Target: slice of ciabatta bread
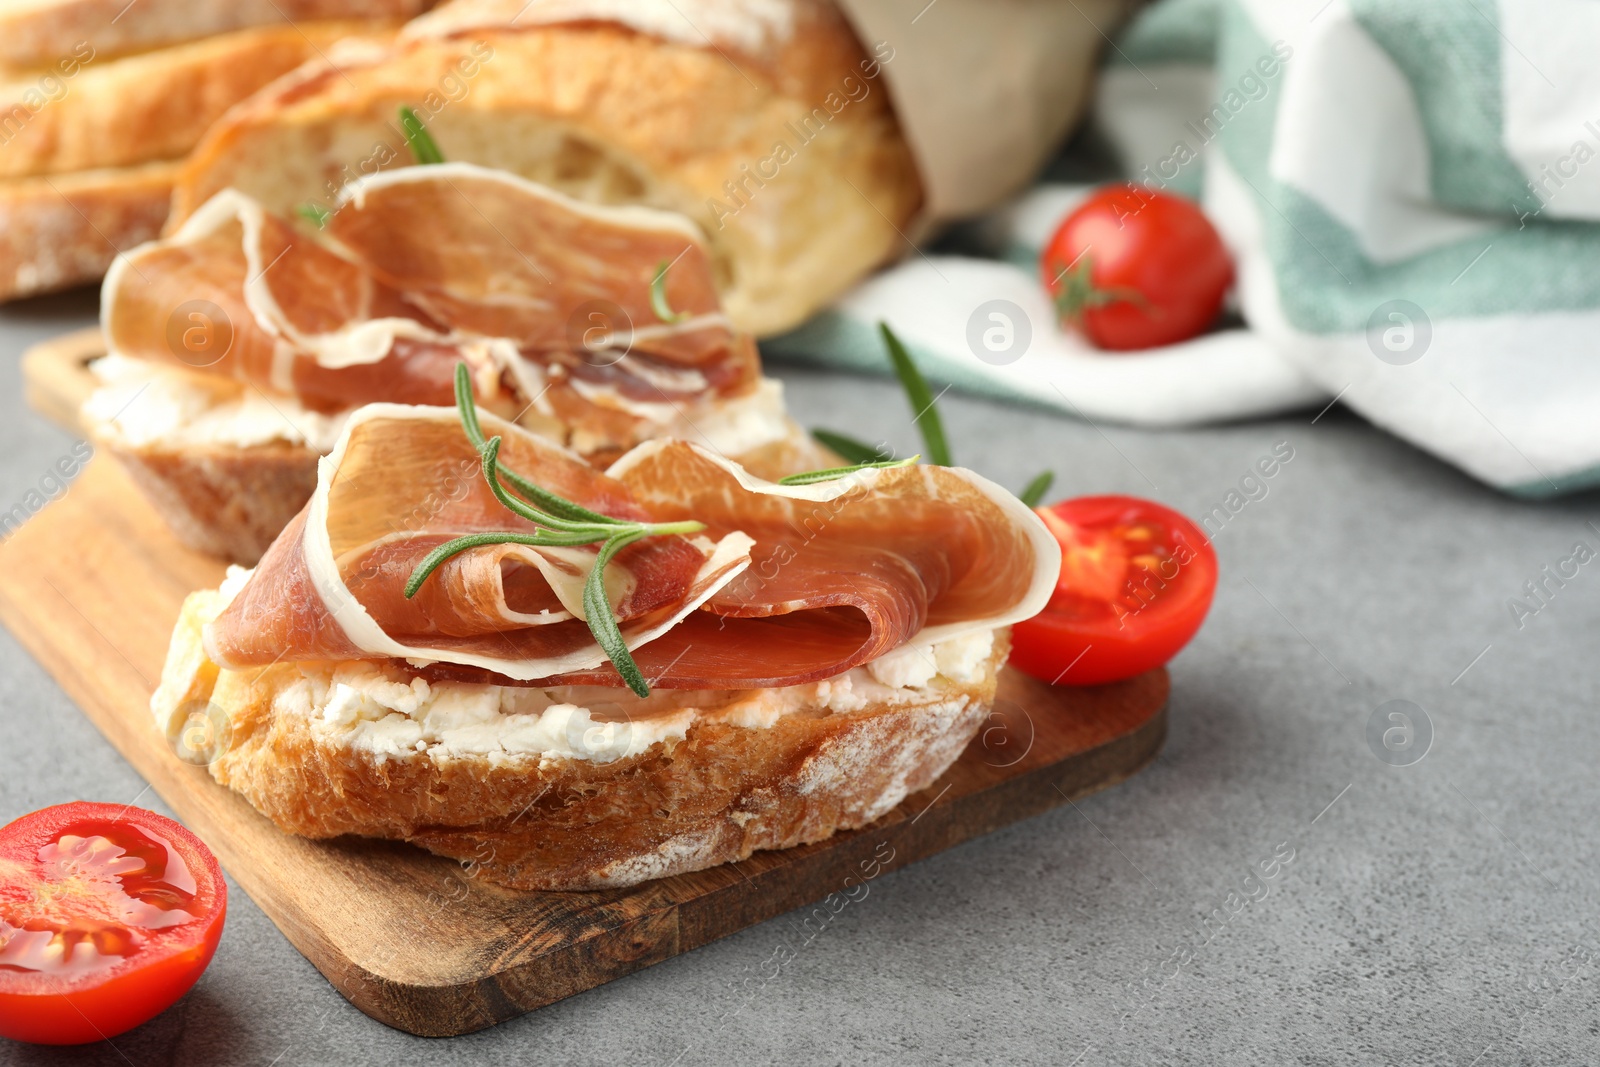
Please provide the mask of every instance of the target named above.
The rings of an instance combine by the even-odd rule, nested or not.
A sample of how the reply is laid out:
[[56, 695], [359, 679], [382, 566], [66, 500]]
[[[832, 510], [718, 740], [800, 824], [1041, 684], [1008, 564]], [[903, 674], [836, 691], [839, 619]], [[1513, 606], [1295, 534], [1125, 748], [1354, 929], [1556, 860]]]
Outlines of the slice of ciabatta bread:
[[101, 277], [117, 254], [158, 236], [167, 215], [178, 162], [157, 162], [132, 167], [103, 169], [29, 178], [0, 180], [0, 302], [91, 282]]
[[111, 452], [144, 492], [181, 543], [200, 552], [238, 563], [254, 563], [307, 501], [315, 488], [318, 454], [306, 447], [279, 441], [250, 446], [226, 444], [190, 444], [174, 447], [154, 443], [131, 448], [96, 436], [96, 445]]
[[372, 21], [324, 21], [246, 29], [154, 51], [107, 59], [79, 59], [71, 77], [14, 75], [0, 87], [0, 177], [18, 177], [124, 166], [183, 157], [228, 108], [349, 36], [393, 34], [396, 23]]
[[102, 58], [159, 48], [255, 26], [298, 24], [327, 19], [376, 19], [396, 21], [408, 19], [430, 6], [433, 0], [136, 0], [0, 0], [0, 65], [21, 69], [45, 69], [86, 43]]
[[938, 777], [962, 752], [990, 710], [1009, 644], [1006, 631], [984, 631], [927, 648], [907, 647], [834, 679], [789, 689], [729, 692], [658, 691], [642, 704], [624, 690], [587, 688], [541, 689], [427, 682], [395, 664], [278, 664], [259, 671], [220, 671], [203, 650], [202, 629], [226, 604], [227, 594], [216, 590], [193, 593], [185, 603], [152, 706], [158, 728], [194, 762], [208, 762], [215, 780], [238, 791], [286, 832], [320, 838], [351, 834], [407, 840], [466, 863], [474, 874], [519, 889], [567, 890], [626, 885], [742, 859], [756, 850], [796, 846], [871, 822]]
[[[79, 423], [98, 447], [117, 457], [185, 546], [237, 563], [253, 565], [309, 499], [316, 485], [318, 460], [336, 441], [344, 416], [313, 413], [288, 396], [271, 396], [237, 382], [114, 355], [91, 365], [103, 384], [79, 411]], [[818, 444], [784, 412], [780, 383], [765, 379], [754, 394], [683, 413], [679, 422], [660, 428], [660, 435], [692, 439], [728, 454], [758, 476], [774, 480], [797, 472], [838, 466], [844, 461]], [[524, 426], [582, 452], [596, 467], [604, 468], [632, 444], [574, 440], [525, 412]]]
[[[238, 564], [254, 564], [310, 498], [315, 487], [319, 451], [281, 439], [246, 445], [222, 442], [203, 443], [172, 438], [131, 444], [99, 422], [91, 432], [96, 445], [118, 458], [183, 545]], [[791, 422], [786, 435], [736, 456], [741, 465], [762, 478], [775, 479], [804, 470], [824, 469], [845, 462], [815, 443], [801, 428]], [[596, 455], [596, 466], [604, 466], [614, 451]]]
[[281, 80], [229, 113], [195, 150], [174, 197], [174, 226], [225, 187], [238, 188], [278, 214], [335, 199], [340, 181], [411, 160], [395, 117], [402, 104], [417, 108], [446, 158], [511, 171], [581, 199], [610, 204], [641, 204], [685, 214], [706, 232], [726, 310], [737, 328], [760, 335], [794, 326], [907, 245], [901, 232], [921, 204], [921, 182], [879, 76], [892, 51], [868, 56], [835, 6], [825, 0], [778, 0], [755, 6], [708, 0], [631, 5], [580, 0], [456, 0], [411, 23], [391, 48], [342, 50]]

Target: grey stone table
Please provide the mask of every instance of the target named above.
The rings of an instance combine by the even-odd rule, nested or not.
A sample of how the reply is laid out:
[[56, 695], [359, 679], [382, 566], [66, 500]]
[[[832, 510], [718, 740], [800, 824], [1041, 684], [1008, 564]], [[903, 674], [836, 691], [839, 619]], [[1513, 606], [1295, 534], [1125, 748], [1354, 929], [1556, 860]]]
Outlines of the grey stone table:
[[[1600, 917], [1595, 910], [1600, 562], [1588, 564], [1520, 619], [1507, 604], [1580, 542], [1600, 549], [1600, 497], [1534, 504], [1504, 498], [1339, 410], [1190, 432], [1135, 432], [950, 396], [943, 405], [960, 461], [1018, 487], [1045, 462], [1059, 470], [1058, 493], [1126, 492], [1158, 498], [1196, 516], [1211, 510], [1281, 441], [1294, 458], [1215, 534], [1223, 580], [1207, 627], [1172, 666], [1171, 738], [1159, 760], [1129, 783], [886, 876], [810, 942], [784, 917], [480, 1034], [445, 1040], [416, 1039], [369, 1020], [344, 1002], [242, 892], [236, 894], [220, 953], [194, 991], [170, 1012], [114, 1043], [73, 1052], [0, 1044], [0, 1064], [487, 1064], [952, 1063], [1155, 1064], [1263, 1063], [1550, 1064], [1600, 1061]], [[0, 636], [0, 821], [73, 798], [163, 805], [7, 633]], [[87, 320], [89, 302], [73, 297], [8, 310], [0, 320], [0, 510], [24, 497], [71, 440], [22, 406], [14, 361], [26, 342]], [[900, 447], [915, 445], [901, 398], [892, 384], [776, 367], [801, 418], [848, 430], [884, 426]], [[1393, 700], [1411, 701], [1412, 747], [1383, 710], [1395, 749], [1367, 741], [1373, 712]], [[798, 954], [767, 981], [763, 965], [784, 942]], [[1420, 754], [1431, 724], [1431, 742], [1419, 762], [1391, 766], [1374, 753]]]

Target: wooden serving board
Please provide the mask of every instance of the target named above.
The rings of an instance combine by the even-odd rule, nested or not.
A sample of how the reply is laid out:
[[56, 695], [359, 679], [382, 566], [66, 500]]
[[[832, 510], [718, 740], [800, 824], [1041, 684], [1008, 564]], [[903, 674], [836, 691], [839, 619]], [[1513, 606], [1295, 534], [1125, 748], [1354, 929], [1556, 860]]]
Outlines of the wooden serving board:
[[88, 327], [34, 345], [23, 354], [21, 362], [25, 396], [30, 407], [73, 432], [81, 432], [78, 415], [79, 409], [96, 387], [97, 382], [87, 365], [106, 353], [106, 345], [99, 327]]
[[223, 565], [178, 546], [118, 466], [105, 457], [94, 459], [70, 488], [0, 547], [0, 617], [188, 826], [211, 846], [236, 881], [343, 995], [369, 1016], [414, 1034], [440, 1036], [471, 1032], [614, 979], [797, 907], [859, 890], [857, 880], [898, 867], [1120, 781], [1150, 762], [1165, 739], [1168, 680], [1164, 671], [1094, 689], [1055, 689], [1008, 671], [993, 715], [963, 756], [940, 780], [868, 827], [821, 842], [628, 889], [572, 893], [520, 893], [474, 882], [459, 864], [402, 844], [358, 839], [317, 842], [284, 835], [238, 796], [174, 755], [147, 709], [181, 600], [189, 591], [219, 583]]

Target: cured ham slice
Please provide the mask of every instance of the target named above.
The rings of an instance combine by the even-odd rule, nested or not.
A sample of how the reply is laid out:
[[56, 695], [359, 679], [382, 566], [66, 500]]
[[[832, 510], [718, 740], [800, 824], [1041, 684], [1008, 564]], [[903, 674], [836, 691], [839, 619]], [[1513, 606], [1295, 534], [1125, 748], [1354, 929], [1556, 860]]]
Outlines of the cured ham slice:
[[[522, 682], [608, 663], [583, 620], [582, 588], [598, 546], [550, 548], [515, 545], [485, 546], [459, 554], [431, 576], [422, 595], [408, 601], [402, 590], [415, 567], [438, 545], [460, 535], [490, 531], [533, 533], [537, 527], [507, 510], [491, 493], [454, 409], [372, 405], [357, 412], [332, 454], [322, 460], [318, 487], [305, 511], [278, 538], [207, 640], [217, 662], [244, 667], [278, 661], [401, 658], [443, 661], [502, 672]], [[629, 645], [645, 643], [696, 606], [748, 564], [749, 538], [734, 533], [716, 544], [673, 537], [650, 538], [623, 549], [612, 564], [608, 593]], [[503, 438], [502, 461], [577, 504], [632, 521], [648, 517], [620, 486], [571, 453], [489, 416], [484, 429]]]
[[[336, 410], [365, 395], [402, 402], [437, 401], [448, 394], [454, 365], [461, 357], [415, 307], [350, 260], [341, 257], [238, 194], [225, 191], [172, 240], [149, 243], [117, 261], [107, 279], [103, 303], [104, 329], [113, 352], [241, 380], [272, 392], [298, 395], [314, 408]], [[395, 353], [397, 341], [410, 342]]]
[[[486, 415], [484, 433], [501, 435], [504, 466], [589, 509], [631, 521], [705, 523], [703, 536], [648, 538], [621, 552], [607, 572], [607, 589], [626, 641], [649, 684], [658, 688], [739, 689], [797, 685], [834, 676], [911, 642], [926, 644], [1028, 618], [1044, 607], [1059, 568], [1059, 548], [1037, 517], [1012, 494], [968, 471], [937, 466], [866, 470], [816, 485], [784, 486], [759, 479], [732, 462], [686, 442], [658, 441], [640, 445], [602, 475], [578, 456]], [[478, 458], [453, 409], [375, 405], [355, 413], [333, 453], [323, 459], [316, 494], [206, 633], [207, 651], [220, 666], [238, 669], [283, 661], [399, 660], [438, 676], [524, 684], [624, 684], [582, 619], [581, 586], [594, 562], [594, 547], [551, 549], [502, 544], [469, 550], [430, 576], [416, 600], [400, 592], [418, 562], [442, 541], [477, 531], [534, 529], [495, 499], [478, 470]]]
[[[573, 201], [505, 172], [461, 164], [382, 172], [354, 186], [327, 226], [328, 236], [390, 286], [404, 293], [452, 329], [475, 335], [513, 339], [524, 352], [559, 352], [582, 346], [582, 336], [597, 325], [582, 314], [589, 306], [609, 303], [616, 336], [614, 353], [631, 341], [628, 358], [655, 361], [659, 374], [674, 368], [717, 370], [735, 344], [735, 336], [720, 308], [708, 254], [692, 224], [681, 217], [638, 207], [599, 208]], [[678, 321], [663, 322], [651, 305], [651, 283], [662, 264], [671, 264], [664, 280], [665, 293]]]
[[[104, 282], [103, 325], [113, 352], [235, 379], [269, 392], [293, 395], [314, 411], [332, 412], [371, 402], [449, 404], [453, 367], [463, 360], [473, 367], [479, 400], [510, 415], [532, 403], [538, 413], [600, 439], [622, 438], [638, 404], [673, 405], [695, 397], [747, 395], [760, 379], [754, 342], [732, 330], [719, 308], [711, 261], [695, 228], [681, 217], [642, 208], [603, 208], [579, 203], [521, 178], [465, 163], [385, 171], [348, 185], [320, 233], [271, 215], [255, 201], [231, 189], [218, 194], [169, 237], [120, 256]], [[651, 283], [662, 263], [671, 264], [662, 284], [672, 315], [665, 321], [652, 302]]]

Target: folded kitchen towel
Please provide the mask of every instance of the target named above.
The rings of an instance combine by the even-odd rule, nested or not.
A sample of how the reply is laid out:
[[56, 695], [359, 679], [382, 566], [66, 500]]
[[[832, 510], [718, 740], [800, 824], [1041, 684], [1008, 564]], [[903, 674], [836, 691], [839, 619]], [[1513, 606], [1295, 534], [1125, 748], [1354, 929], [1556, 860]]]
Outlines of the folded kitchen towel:
[[1161, 0], [1116, 37], [1099, 80], [1095, 114], [1131, 181], [1199, 197], [1237, 259], [1239, 326], [1187, 343], [1131, 355], [1102, 355], [1059, 330], [1033, 264], [1046, 237], [1083, 190], [1041, 185], [986, 220], [996, 258], [914, 255], [859, 287], [822, 317], [764, 347], [774, 354], [860, 369], [886, 367], [871, 327], [882, 318], [904, 336], [931, 375], [973, 391], [1045, 404], [1085, 418], [1154, 426], [1190, 424], [1340, 403], [1502, 490], [1540, 497], [1600, 483], [1600, 216], [1600, 72], [1591, 44], [1600, 38], [1600, 4], [1579, 0], [1249, 0]]

